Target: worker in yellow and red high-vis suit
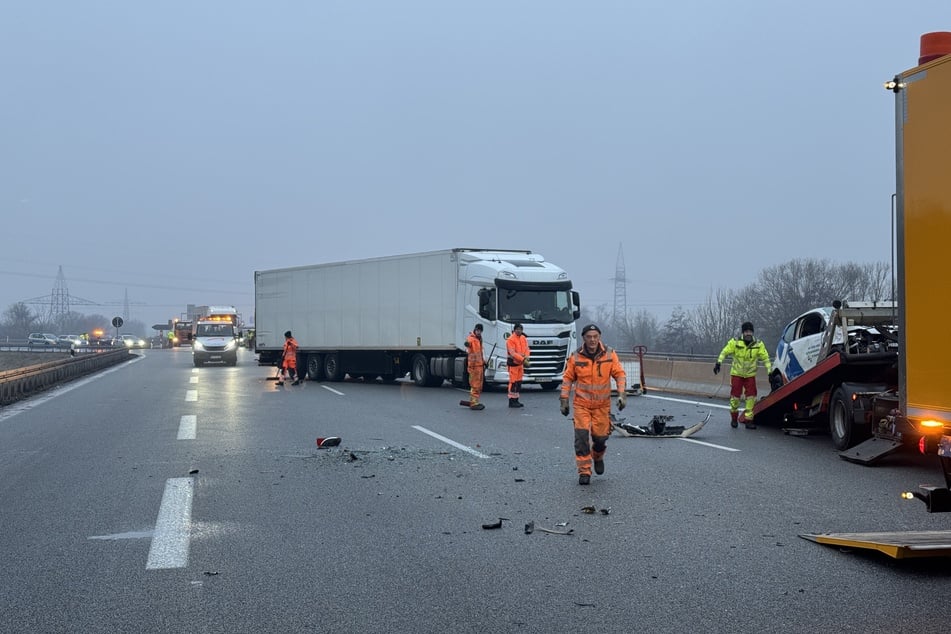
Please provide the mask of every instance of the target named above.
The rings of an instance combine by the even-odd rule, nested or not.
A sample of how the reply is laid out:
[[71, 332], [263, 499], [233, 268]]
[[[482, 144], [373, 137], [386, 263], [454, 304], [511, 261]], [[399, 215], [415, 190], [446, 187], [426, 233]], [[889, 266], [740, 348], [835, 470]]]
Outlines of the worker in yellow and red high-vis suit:
[[515, 323], [513, 327], [513, 332], [506, 341], [507, 355], [507, 363], [509, 375], [508, 392], [509, 408], [520, 408], [524, 406], [520, 401], [520, 391], [524, 374], [524, 368], [529, 365], [530, 351], [524, 331], [523, 324]]
[[611, 432], [610, 410], [611, 380], [615, 381], [618, 393], [618, 409], [623, 410], [626, 404], [626, 376], [616, 352], [601, 342], [601, 331], [597, 325], [589, 324], [582, 329], [583, 345], [568, 358], [561, 388], [560, 411], [566, 417], [569, 413], [569, 395], [574, 387], [574, 448], [580, 485], [589, 485], [593, 460], [594, 472], [599, 475], [604, 474], [604, 457], [606, 450], [606, 442]]
[[483, 386], [485, 360], [483, 354], [482, 336], [483, 328], [482, 324], [477, 323], [467, 338], [465, 345], [467, 349], [467, 369], [469, 376], [470, 391], [469, 408], [473, 410], [484, 410], [484, 405], [479, 400]]
[[754, 337], [754, 325], [748, 321], [741, 324], [741, 337], [731, 338], [720, 352], [714, 367], [714, 375], [719, 374], [722, 363], [726, 357], [732, 357], [730, 402], [731, 427], [737, 428], [740, 401], [745, 392], [745, 402], [744, 420], [746, 429], [756, 429], [753, 412], [757, 394], [756, 378], [758, 362], [763, 362], [768, 377], [771, 371], [771, 363], [764, 342]]

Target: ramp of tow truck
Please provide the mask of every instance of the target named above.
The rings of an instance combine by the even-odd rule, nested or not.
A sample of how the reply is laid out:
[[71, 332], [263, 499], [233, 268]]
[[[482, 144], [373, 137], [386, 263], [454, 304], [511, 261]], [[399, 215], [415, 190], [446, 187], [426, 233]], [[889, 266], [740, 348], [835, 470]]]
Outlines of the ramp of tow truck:
[[[842, 363], [842, 355], [836, 353], [817, 363], [812, 369], [773, 391], [765, 397], [755, 403], [753, 412], [755, 421], [781, 421], [784, 415], [792, 408], [792, 404], [800, 394], [802, 388], [808, 385], [817, 389], [821, 383], [831, 386], [834, 379], [834, 372]], [[740, 419], [741, 423], [745, 422], [745, 417], [741, 412]]]
[[849, 533], [804, 534], [798, 536], [804, 539], [826, 545], [855, 549], [875, 550], [895, 559], [902, 559], [932, 557], [951, 557], [951, 530], [945, 531], [909, 531], [887, 532]]
[[[882, 381], [888, 369], [893, 366], [897, 357], [893, 352], [846, 356], [839, 352], [835, 352], [817, 363], [814, 367], [772, 392], [754, 404], [754, 418], [757, 422], [782, 421], [785, 414], [791, 412], [795, 403], [803, 400], [805, 395], [816, 395], [847, 378], [851, 381]], [[746, 422], [741, 412], [740, 422]]]

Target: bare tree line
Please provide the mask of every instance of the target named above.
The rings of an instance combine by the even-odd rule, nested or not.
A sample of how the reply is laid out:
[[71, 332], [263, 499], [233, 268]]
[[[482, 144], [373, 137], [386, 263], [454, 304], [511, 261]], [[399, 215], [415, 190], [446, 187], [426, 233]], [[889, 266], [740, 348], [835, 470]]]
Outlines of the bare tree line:
[[[762, 270], [753, 283], [737, 290], [719, 288], [710, 292], [705, 302], [690, 311], [677, 305], [663, 324], [650, 311], [640, 310], [615, 320], [606, 306], [584, 307], [582, 320], [603, 324], [603, 339], [621, 351], [630, 351], [635, 346], [645, 346], [649, 351], [706, 355], [717, 354], [728, 339], [737, 335], [741, 322], [750, 321], [756, 325], [756, 335], [772, 350], [787, 323], [812, 308], [831, 305], [834, 300], [869, 301], [884, 301], [892, 299], [891, 266], [885, 262], [861, 264], [851, 262], [837, 263], [827, 259], [796, 259]], [[636, 289], [630, 289], [634, 294], [636, 306]]]

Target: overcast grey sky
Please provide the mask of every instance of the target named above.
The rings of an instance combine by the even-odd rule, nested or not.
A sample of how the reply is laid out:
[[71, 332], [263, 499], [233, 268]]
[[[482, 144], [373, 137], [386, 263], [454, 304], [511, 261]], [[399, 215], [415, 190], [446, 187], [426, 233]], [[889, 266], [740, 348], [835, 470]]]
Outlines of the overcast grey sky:
[[[149, 325], [182, 313], [186, 304], [235, 304], [247, 318], [253, 311], [253, 270], [467, 246], [533, 249], [566, 269], [586, 304], [613, 304], [617, 252], [623, 243], [629, 310], [650, 309], [664, 321], [676, 304], [691, 309], [717, 288], [740, 288], [765, 268], [800, 256], [864, 262], [889, 261], [889, 198], [894, 189], [894, 100], [881, 83], [917, 63], [920, 34], [951, 29], [949, 0], [795, 0], [491, 1], [411, 0], [365, 1], [9, 2], [0, 8], [0, 217], [0, 307], [50, 293], [60, 264], [71, 295], [103, 303], [121, 303], [127, 290], [133, 316]], [[78, 307], [81, 312], [121, 313], [121, 307]]]

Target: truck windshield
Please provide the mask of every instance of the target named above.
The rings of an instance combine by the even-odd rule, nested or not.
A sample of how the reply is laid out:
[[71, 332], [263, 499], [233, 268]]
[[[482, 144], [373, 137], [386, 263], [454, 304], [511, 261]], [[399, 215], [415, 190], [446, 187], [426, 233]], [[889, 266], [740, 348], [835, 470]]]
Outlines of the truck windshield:
[[498, 288], [498, 318], [508, 322], [535, 323], [559, 323], [568, 324], [574, 322], [570, 290], [532, 290], [528, 289], [520, 290], [509, 288]]

